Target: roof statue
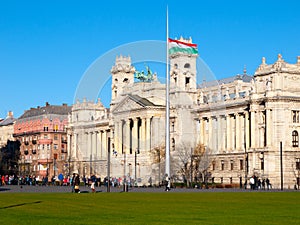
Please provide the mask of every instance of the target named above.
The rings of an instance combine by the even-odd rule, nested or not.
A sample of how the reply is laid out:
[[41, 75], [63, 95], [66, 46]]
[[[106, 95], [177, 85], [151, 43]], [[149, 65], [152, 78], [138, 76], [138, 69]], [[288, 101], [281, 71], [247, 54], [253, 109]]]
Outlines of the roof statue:
[[141, 81], [139, 82], [152, 82], [154, 79], [153, 73], [152, 72], [148, 66], [145, 66], [147, 71], [147, 75], [146, 73], [145, 75], [143, 69], [140, 73], [140, 71], [136, 71], [135, 74], [135, 78], [139, 80]]

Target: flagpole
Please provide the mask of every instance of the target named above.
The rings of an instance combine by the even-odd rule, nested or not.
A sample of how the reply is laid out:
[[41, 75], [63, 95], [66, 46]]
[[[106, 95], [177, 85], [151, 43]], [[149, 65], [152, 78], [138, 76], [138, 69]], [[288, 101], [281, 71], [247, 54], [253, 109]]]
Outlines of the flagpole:
[[[166, 129], [165, 140], [165, 173], [170, 179], [170, 128], [169, 124], [170, 112], [169, 93], [169, 41], [168, 18], [168, 7], [167, 5], [166, 18], [166, 119], [165, 124], [166, 126], [165, 131]], [[170, 183], [169, 181], [168, 187], [170, 187]]]

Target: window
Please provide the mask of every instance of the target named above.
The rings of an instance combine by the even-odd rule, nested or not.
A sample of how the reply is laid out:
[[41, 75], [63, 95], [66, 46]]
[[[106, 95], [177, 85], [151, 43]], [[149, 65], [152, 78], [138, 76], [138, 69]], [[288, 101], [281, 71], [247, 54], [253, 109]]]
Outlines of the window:
[[214, 160], [212, 163], [212, 170], [215, 170], [216, 164]]
[[56, 133], [54, 136], [54, 140], [58, 140], [58, 135]]
[[48, 135], [46, 133], [44, 136], [44, 139], [48, 139]]
[[190, 81], [190, 77], [186, 77], [185, 80], [185, 84], [186, 86], [189, 85]]
[[299, 123], [299, 111], [297, 110], [293, 110], [292, 113], [292, 119], [293, 123]]
[[244, 165], [244, 161], [242, 160], [240, 160], [240, 170], [243, 170]]
[[299, 143], [299, 138], [298, 133], [295, 129], [292, 133], [292, 147], [298, 147]]
[[221, 170], [224, 170], [224, 160], [221, 160]]
[[58, 145], [56, 144], [53, 145], [54, 150], [57, 150], [58, 149]]
[[172, 138], [172, 146], [171, 147], [172, 151], [175, 151], [175, 140], [176, 139]]
[[44, 125], [44, 131], [48, 131], [48, 125]]
[[233, 170], [234, 168], [234, 164], [232, 159], [230, 162], [230, 170]]
[[297, 158], [296, 161], [296, 169], [299, 170], [300, 170], [300, 158]]
[[53, 131], [56, 132], [58, 131], [58, 125], [56, 123], [53, 127]]
[[187, 62], [184, 66], [184, 68], [190, 68], [190, 64], [188, 63]]

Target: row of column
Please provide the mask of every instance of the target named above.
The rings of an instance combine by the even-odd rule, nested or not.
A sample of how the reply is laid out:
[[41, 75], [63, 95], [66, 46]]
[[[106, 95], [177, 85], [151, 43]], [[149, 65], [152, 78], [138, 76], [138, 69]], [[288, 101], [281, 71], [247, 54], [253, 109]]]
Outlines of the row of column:
[[216, 153], [228, 152], [233, 151], [240, 151], [250, 148], [260, 148], [267, 147], [272, 145], [272, 110], [258, 111], [253, 110], [249, 112], [238, 113], [216, 116], [204, 117], [199, 120], [198, 133], [198, 142], [203, 144]]
[[249, 131], [250, 123], [249, 125], [248, 113], [238, 113], [234, 114], [221, 115], [219, 116], [204, 117], [199, 120], [199, 124], [198, 141], [206, 146], [214, 153], [220, 153], [236, 151], [242, 151], [249, 146], [250, 140]]
[[102, 130], [104, 131], [85, 132], [81, 142], [77, 139], [79, 139], [79, 134], [75, 133], [71, 135], [68, 135], [68, 152], [69, 156], [73, 159], [78, 159], [79, 153], [80, 150], [80, 154], [83, 158], [83, 160], [97, 160], [106, 159], [107, 155], [108, 143], [108, 136], [109, 131], [107, 130]]
[[131, 153], [137, 150], [137, 149], [142, 150], [150, 150], [151, 144], [151, 118], [130, 118], [126, 120], [115, 121], [114, 142], [115, 147], [115, 151], [122, 153], [126, 152], [127, 154], [131, 152]]

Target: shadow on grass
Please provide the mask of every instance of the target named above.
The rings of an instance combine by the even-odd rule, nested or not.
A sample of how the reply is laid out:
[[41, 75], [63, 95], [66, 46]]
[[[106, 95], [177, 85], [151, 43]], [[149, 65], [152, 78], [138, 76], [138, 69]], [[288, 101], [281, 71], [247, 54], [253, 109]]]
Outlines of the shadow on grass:
[[0, 188], [0, 192], [3, 191], [8, 191], [12, 189], [7, 188]]
[[36, 201], [34, 202], [23, 203], [7, 206], [1, 207], [0, 209], [4, 209], [17, 207], [26, 205], [35, 204], [41, 203], [43, 201]]

